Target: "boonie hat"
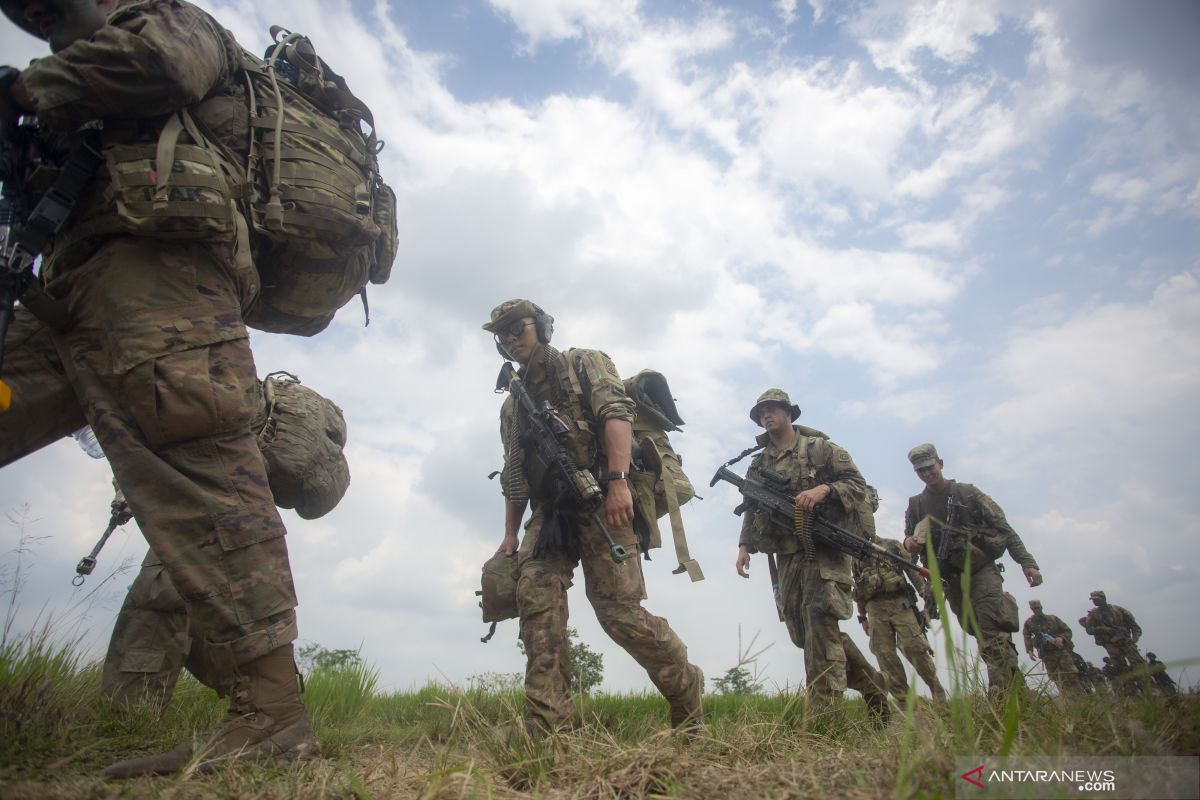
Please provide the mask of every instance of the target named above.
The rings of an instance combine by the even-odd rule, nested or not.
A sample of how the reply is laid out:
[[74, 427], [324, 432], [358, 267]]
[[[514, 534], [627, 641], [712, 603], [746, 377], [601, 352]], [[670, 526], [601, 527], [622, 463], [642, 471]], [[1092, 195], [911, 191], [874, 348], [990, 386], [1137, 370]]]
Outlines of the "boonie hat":
[[761, 425], [759, 418], [762, 406], [767, 403], [779, 403], [789, 408], [791, 418], [793, 422], [802, 414], [799, 406], [793, 403], [787, 393], [781, 389], [771, 388], [761, 394], [749, 413], [750, 418], [757, 424]]

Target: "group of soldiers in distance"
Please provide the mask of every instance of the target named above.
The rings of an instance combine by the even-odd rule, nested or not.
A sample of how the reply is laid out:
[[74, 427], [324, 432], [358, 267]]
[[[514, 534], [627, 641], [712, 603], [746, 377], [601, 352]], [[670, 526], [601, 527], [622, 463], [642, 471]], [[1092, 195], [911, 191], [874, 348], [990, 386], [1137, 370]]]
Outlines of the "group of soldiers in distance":
[[1061, 694], [1103, 693], [1111, 691], [1127, 696], [1139, 695], [1155, 691], [1168, 698], [1177, 694], [1177, 686], [1155, 654], [1148, 651], [1144, 659], [1136, 647], [1142, 632], [1132, 613], [1120, 606], [1109, 604], [1104, 591], [1097, 590], [1090, 593], [1094, 607], [1078, 620], [1079, 624], [1109, 654], [1103, 657], [1103, 668], [1097, 667], [1075, 652], [1070, 626], [1058, 617], [1044, 612], [1040, 600], [1031, 600], [1029, 604], [1032, 614], [1024, 623], [1022, 631], [1026, 653], [1031, 659], [1043, 662], [1047, 675]]

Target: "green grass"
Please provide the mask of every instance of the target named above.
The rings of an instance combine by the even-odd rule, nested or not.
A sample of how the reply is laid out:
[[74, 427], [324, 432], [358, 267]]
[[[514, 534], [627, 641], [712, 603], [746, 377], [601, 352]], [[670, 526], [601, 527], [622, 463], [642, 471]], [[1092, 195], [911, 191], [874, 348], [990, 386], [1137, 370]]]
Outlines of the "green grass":
[[428, 797], [677, 797], [820, 796], [879, 797], [953, 796], [954, 756], [971, 754], [1128, 755], [1200, 754], [1200, 697], [1188, 693], [1174, 700], [1089, 697], [1069, 700], [1031, 689], [997, 700], [980, 691], [962, 691], [977, 681], [977, 666], [948, 641], [963, 680], [951, 701], [939, 706], [910, 693], [885, 731], [872, 728], [862, 700], [849, 700], [837, 711], [812, 715], [801, 698], [792, 695], [706, 696], [707, 727], [692, 740], [670, 734], [666, 702], [655, 693], [578, 697], [579, 726], [557, 738], [531, 738], [521, 725], [524, 701], [519, 690], [494, 692], [433, 685], [399, 693], [379, 693], [375, 669], [360, 665], [340, 670], [318, 670], [307, 676], [305, 698], [324, 753], [323, 759], [297, 767], [266, 764], [234, 765], [216, 773], [105, 784], [96, 775], [105, 764], [130, 755], [163, 749], [220, 718], [225, 703], [192, 679], [184, 677], [165, 712], [150, 706], [116, 710], [100, 699], [98, 666], [82, 663], [71, 644], [56, 645], [46, 633], [5, 639], [0, 647], [0, 795], [8, 798], [170, 795], [180, 797]]

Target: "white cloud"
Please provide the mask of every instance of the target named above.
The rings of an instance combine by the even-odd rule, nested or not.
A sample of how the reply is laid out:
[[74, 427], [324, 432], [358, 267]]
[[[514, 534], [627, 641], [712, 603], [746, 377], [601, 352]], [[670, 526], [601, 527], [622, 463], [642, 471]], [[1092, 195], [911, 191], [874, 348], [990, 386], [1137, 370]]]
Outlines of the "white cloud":
[[582, 37], [591, 29], [605, 30], [624, 27], [636, 17], [638, 0], [489, 0], [492, 7], [506, 14], [526, 37], [529, 49], [534, 49], [541, 43]]

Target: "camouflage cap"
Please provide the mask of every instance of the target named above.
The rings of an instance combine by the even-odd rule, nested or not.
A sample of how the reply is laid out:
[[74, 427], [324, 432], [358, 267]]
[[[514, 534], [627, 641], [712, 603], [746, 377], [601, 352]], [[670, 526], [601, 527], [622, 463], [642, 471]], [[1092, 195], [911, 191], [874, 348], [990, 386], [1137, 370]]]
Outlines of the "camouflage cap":
[[492, 333], [496, 333], [511, 323], [524, 318], [536, 318], [539, 308], [531, 301], [524, 299], [513, 299], [500, 304], [491, 311], [489, 322], [482, 325], [483, 329]]
[[0, 10], [15, 24], [31, 35], [44, 41], [47, 39], [36, 25], [25, 16], [25, 10], [26, 0], [0, 0]]
[[799, 406], [793, 403], [787, 393], [781, 389], [771, 388], [761, 394], [749, 413], [750, 418], [757, 424], [761, 425], [759, 418], [761, 407], [767, 403], [777, 403], [789, 408], [791, 420], [795, 421], [801, 414]]
[[913, 465], [914, 469], [918, 469], [934, 465], [940, 460], [936, 447], [930, 443], [923, 443], [911, 449], [908, 454], [908, 458]]
[[1147, 651], [1146, 655], [1149, 660], [1154, 660], [1158, 658], [1154, 652]]
[[1106, 593], [1102, 590], [1093, 590], [1089, 595], [1090, 598], [1098, 598], [1102, 600], [1106, 600]]
[[1042, 605], [1041, 600], [1033, 599], [1028, 602], [1029, 607], [1032, 609], [1041, 609]]

